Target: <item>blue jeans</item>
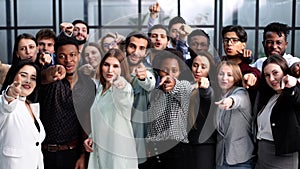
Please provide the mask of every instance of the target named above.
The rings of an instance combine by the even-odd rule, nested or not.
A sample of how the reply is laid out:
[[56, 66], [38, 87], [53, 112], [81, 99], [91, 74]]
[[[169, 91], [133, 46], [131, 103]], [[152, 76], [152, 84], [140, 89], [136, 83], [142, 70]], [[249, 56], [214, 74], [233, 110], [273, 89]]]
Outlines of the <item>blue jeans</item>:
[[225, 161], [224, 162], [222, 166], [217, 165], [216, 168], [217, 169], [252, 169], [254, 165], [253, 164], [253, 160], [251, 159], [246, 162], [233, 165], [226, 164], [228, 163]]

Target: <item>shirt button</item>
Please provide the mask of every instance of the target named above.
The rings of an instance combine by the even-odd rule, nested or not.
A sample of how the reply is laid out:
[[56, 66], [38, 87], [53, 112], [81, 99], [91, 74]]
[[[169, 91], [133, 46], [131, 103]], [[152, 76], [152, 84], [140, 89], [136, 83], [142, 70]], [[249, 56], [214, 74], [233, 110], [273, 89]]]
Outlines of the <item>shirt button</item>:
[[39, 146], [39, 142], [36, 142], [36, 146]]
[[275, 123], [270, 124], [274, 127], [275, 125]]

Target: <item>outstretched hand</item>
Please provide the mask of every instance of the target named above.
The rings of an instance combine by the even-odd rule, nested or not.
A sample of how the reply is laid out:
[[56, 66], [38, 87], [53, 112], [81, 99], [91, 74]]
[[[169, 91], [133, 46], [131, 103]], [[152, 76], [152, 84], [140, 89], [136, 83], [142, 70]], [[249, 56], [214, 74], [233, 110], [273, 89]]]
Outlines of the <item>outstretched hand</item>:
[[184, 24], [182, 24], [178, 30], [179, 35], [180, 39], [185, 40], [183, 41], [187, 41], [187, 36], [192, 32], [192, 28], [188, 25]]
[[219, 108], [223, 110], [227, 110], [232, 107], [233, 103], [233, 100], [230, 96], [229, 98], [225, 98], [219, 101], [215, 102], [216, 106], [217, 104]]
[[157, 18], [160, 11], [160, 6], [158, 2], [157, 2], [154, 4], [149, 6], [150, 16], [150, 17], [154, 19]]
[[176, 82], [174, 78], [168, 75], [163, 77], [162, 77], [160, 82], [159, 84], [165, 92], [168, 92], [174, 89]]
[[126, 85], [126, 81], [122, 76], [118, 75], [117, 75], [115, 79], [112, 80], [111, 84], [115, 87], [119, 89], [123, 89]]
[[243, 78], [243, 87], [247, 89], [250, 87], [254, 86], [256, 84], [257, 78], [253, 73], [248, 73], [244, 75]]
[[64, 77], [65, 79], [66, 73], [66, 68], [65, 70], [64, 66], [60, 65], [54, 65], [49, 67], [45, 70], [45, 73], [43, 73], [45, 77], [42, 78], [44, 78], [43, 83], [44, 84], [46, 84], [51, 83], [55, 81], [62, 80]]
[[147, 70], [145, 66], [144, 66], [142, 62], [134, 69], [134, 73], [135, 73], [137, 78], [140, 80], [145, 80], [147, 76], [147, 71], [145, 70]]
[[236, 51], [245, 58], [250, 58], [252, 55], [252, 51], [249, 49], [242, 49], [241, 51], [239, 50]]
[[[20, 74], [18, 74], [17, 77], [16, 81], [13, 82], [10, 86], [6, 94], [6, 95], [15, 99], [17, 99], [21, 93], [21, 87], [22, 79]], [[7, 100], [10, 101], [12, 100]]]
[[39, 63], [44, 66], [44, 65], [48, 65], [51, 64], [52, 60], [52, 58], [50, 54], [48, 53], [41, 53], [39, 57]]
[[289, 75], [285, 75], [282, 79], [281, 82], [280, 87], [281, 85], [281, 89], [294, 87], [297, 83], [297, 79], [294, 77]]

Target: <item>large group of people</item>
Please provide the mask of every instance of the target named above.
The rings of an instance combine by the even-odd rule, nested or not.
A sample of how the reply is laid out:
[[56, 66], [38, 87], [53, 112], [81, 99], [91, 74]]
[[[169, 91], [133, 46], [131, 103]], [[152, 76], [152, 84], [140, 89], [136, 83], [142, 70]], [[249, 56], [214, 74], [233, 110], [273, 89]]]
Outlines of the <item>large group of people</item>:
[[120, 33], [108, 33], [95, 42], [89, 41], [89, 26], [85, 21], [77, 19], [70, 23], [65, 22], [60, 25], [61, 32], [57, 34], [50, 29], [41, 29], [34, 35], [23, 33], [16, 37], [11, 65], [0, 62], [0, 168], [13, 169], [170, 169], [299, 169], [300, 135], [300, 59], [286, 53], [288, 43], [289, 25], [273, 21], [264, 27], [262, 46], [266, 56], [253, 61], [251, 57], [252, 51], [246, 48], [248, 36], [246, 30], [241, 25], [227, 25], [222, 28], [221, 35], [225, 56], [215, 56], [209, 52], [210, 37], [203, 29], [189, 27], [181, 16], [177, 16], [171, 19], [167, 27], [157, 22], [160, 9], [159, 2], [149, 7], [150, 15], [147, 32], [133, 31], [127, 35]]

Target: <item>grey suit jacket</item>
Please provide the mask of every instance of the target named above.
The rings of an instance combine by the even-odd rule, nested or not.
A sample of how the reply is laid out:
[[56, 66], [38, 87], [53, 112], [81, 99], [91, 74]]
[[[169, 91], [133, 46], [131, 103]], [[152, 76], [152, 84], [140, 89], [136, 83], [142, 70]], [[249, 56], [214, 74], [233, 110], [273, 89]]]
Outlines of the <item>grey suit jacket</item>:
[[251, 159], [254, 148], [251, 133], [252, 133], [251, 128], [252, 119], [251, 114], [251, 105], [248, 93], [245, 88], [239, 87], [235, 87], [230, 92], [226, 94], [226, 98], [230, 97], [234, 100], [234, 104], [232, 106], [229, 110], [222, 110], [218, 108], [216, 112], [216, 116], [217, 136], [216, 161], [217, 165], [223, 165], [225, 159], [228, 164], [232, 165], [245, 162]]

